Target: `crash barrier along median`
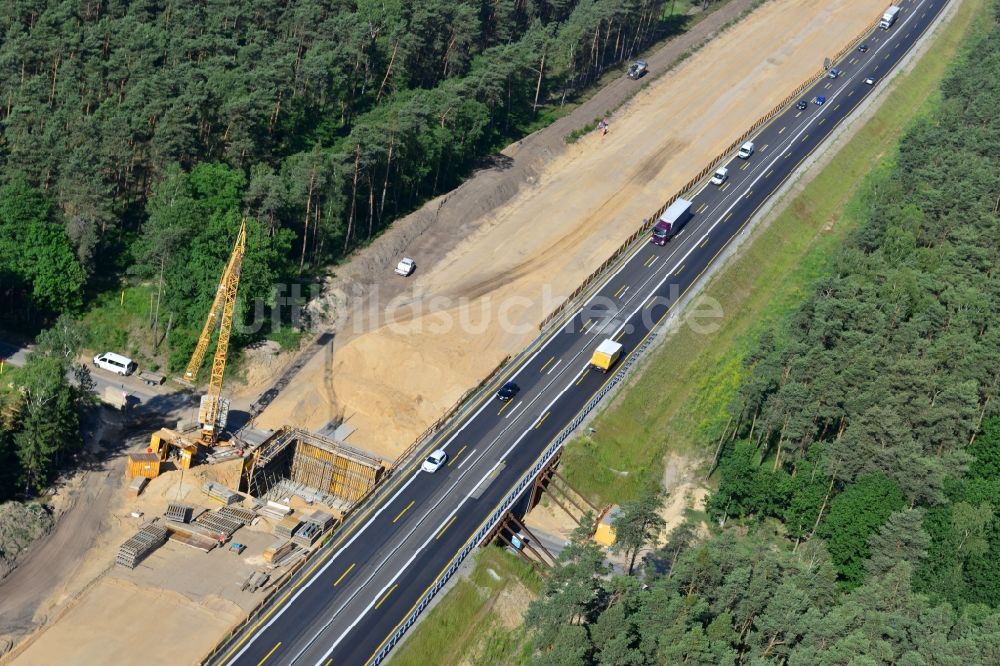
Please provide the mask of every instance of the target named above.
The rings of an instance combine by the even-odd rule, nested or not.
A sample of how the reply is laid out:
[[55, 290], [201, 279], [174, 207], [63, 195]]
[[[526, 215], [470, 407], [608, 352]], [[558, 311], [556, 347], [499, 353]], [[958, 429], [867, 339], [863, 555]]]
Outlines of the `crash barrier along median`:
[[[754, 133], [786, 108], [796, 97], [825, 76], [827, 70], [820, 69], [797, 87], [794, 91], [757, 120], [704, 168], [683, 186], [649, 217], [644, 219], [636, 232], [623, 242], [602, 265], [587, 277], [564, 301], [545, 317], [539, 325], [539, 329], [543, 331], [573, 303], [628, 251], [643, 235], [647, 233], [665, 211], [672, 204], [683, 194], [691, 190], [716, 169], [719, 164]], [[830, 62], [837, 61], [857, 46], [879, 23], [878, 19], [871, 23], [833, 57]]]
[[[493, 529], [499, 520], [521, 495], [564, 443], [607, 393], [619, 384], [637, 359], [647, 350], [654, 338], [651, 333], [627, 358], [615, 374], [548, 446], [532, 467], [523, 476], [498, 507], [454, 557], [406, 618], [380, 648], [371, 663], [380, 664], [457, 570], [465, 559]], [[697, 185], [725, 158], [763, 125], [772, 119], [805, 90], [825, 75], [826, 69], [821, 69], [806, 80], [742, 134], [648, 218], [644, 219], [638, 229], [624, 242], [559, 305], [539, 325], [540, 335], [514, 359], [519, 360], [534, 351], [547, 337], [550, 324], [607, 272], [620, 261], [674, 201]], [[377, 493], [404, 463], [458, 413], [475, 401], [476, 396], [502, 373], [512, 358], [508, 356], [479, 384], [465, 393], [446, 413], [429, 427], [395, 459], [382, 483], [372, 488], [349, 512], [350, 517], [358, 515], [358, 510], [374, 501]], [[263, 614], [267, 604], [316, 553], [321, 552], [321, 548], [312, 551], [276, 582], [271, 593], [257, 605], [248, 617], [219, 642], [202, 663], [211, 663], [230, 642]], [[878, 25], [877, 18], [830, 60], [834, 63], [849, 52]], [[349, 524], [346, 520], [322, 542], [324, 548]]]
[[631, 352], [617, 371], [549, 444], [528, 471], [523, 474], [513, 488], [448, 564], [436, 580], [425, 592], [406, 618], [383, 644], [372, 660], [372, 665], [381, 663], [393, 648], [459, 568], [467, 556], [486, 539], [500, 520], [530, 487], [534, 480], [579, 426], [608, 393], [621, 383], [635, 363], [648, 349], [655, 337], [651, 332], [641, 344]]
[[[559, 434], [551, 442], [528, 471], [522, 476], [514, 487], [450, 562], [388, 639], [382, 645], [370, 663], [376, 665], [383, 662], [408, 629], [414, 625], [421, 614], [457, 571], [467, 557], [492, 531], [502, 517], [530, 486], [534, 479], [605, 396], [620, 384], [634, 364], [648, 349], [655, 339], [655, 327], [639, 346], [629, 354], [624, 363], [614, 375]], [[623, 256], [677, 198], [694, 187], [723, 159], [739, 146], [751, 135], [780, 112], [795, 98], [825, 75], [825, 69], [819, 71], [801, 84], [779, 104], [759, 119], [712, 162], [649, 218], [645, 219], [639, 229], [625, 242], [558, 307], [538, 327], [544, 331], [547, 325], [558, 316]], [[869, 25], [831, 60], [835, 62], [852, 49], [878, 24], [877, 20]]]

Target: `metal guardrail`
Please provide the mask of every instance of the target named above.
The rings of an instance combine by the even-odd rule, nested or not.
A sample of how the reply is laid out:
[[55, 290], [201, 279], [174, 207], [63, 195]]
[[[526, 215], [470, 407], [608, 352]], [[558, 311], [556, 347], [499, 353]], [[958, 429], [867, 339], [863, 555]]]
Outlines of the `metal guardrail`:
[[406, 632], [417, 620], [419, 616], [459, 568], [465, 559], [490, 533], [502, 517], [530, 486], [536, 477], [601, 400], [623, 380], [636, 361], [640, 358], [653, 342], [655, 336], [650, 335], [629, 355], [618, 370], [550, 443], [529, 470], [524, 473], [516, 484], [494, 511], [480, 526], [478, 530], [452, 559], [441, 574], [415, 606], [411, 613], [383, 645], [370, 663], [376, 665], [381, 663]]
[[[675, 202], [680, 196], [693, 188], [704, 178], [715, 169], [720, 162], [762, 126], [771, 120], [804, 91], [827, 74], [825, 69], [820, 69], [797, 87], [794, 91], [757, 120], [741, 135], [713, 159], [694, 177], [683, 186], [649, 217], [645, 218], [635, 233], [622, 243], [602, 265], [592, 273], [557, 307], [543, 319], [539, 326], [539, 330], [545, 330], [549, 323], [559, 316], [623, 254], [644, 234], [652, 227], [669, 206]], [[880, 19], [876, 19], [836, 54], [830, 61], [836, 62], [850, 51], [878, 25]]]
[[[495, 527], [497, 522], [517, 500], [580, 424], [606, 395], [620, 383], [635, 362], [651, 345], [656, 336], [650, 335], [630, 354], [615, 374], [550, 444], [475, 534], [452, 559], [449, 564], [406, 619], [383, 645], [371, 662], [374, 666], [380, 664], [463, 563], [465, 559]], [[678, 197], [691, 189], [714, 169], [716, 165], [758, 129], [780, 112], [795, 98], [825, 75], [825, 70], [819, 70], [756, 122], [668, 200], [651, 216], [597, 269], [592, 273], [554, 310], [540, 322], [539, 328], [543, 333], [549, 324], [558, 317], [589, 287], [620, 259]], [[478, 385], [465, 394], [395, 459], [385, 479], [389, 478], [426, 439], [432, 436], [460, 410], [479, 391], [496, 377], [512, 359], [508, 356]], [[284, 576], [281, 584], [275, 584], [274, 590], [257, 605], [244, 620], [218, 643], [201, 663], [208, 664], [242, 631], [262, 614], [266, 605], [292, 576], [311, 560], [311, 556], [300, 561]], [[879, 23], [877, 18], [830, 60], [835, 62], [855, 47]], [[373, 488], [352, 507], [351, 514], [357, 515], [357, 510], [371, 501], [383, 483]], [[324, 541], [324, 546], [341, 530], [335, 530]], [[544, 335], [540, 335], [526, 349], [531, 350]], [[311, 554], [323, 552], [321, 547]]]
[[[601, 400], [623, 380], [633, 365], [645, 353], [656, 337], [650, 334], [627, 358], [617, 372], [554, 439], [493, 512], [454, 557], [406, 618], [383, 645], [370, 663], [374, 666], [381, 663], [435, 597], [443, 588], [468, 556], [492, 531], [500, 519], [525, 491], [539, 473]], [[824, 75], [826, 70], [821, 70], [800, 85], [779, 104], [759, 119], [703, 170], [640, 226], [638, 230], [625, 242], [554, 311], [539, 326], [543, 331], [547, 324], [557, 317], [636, 241], [682, 193], [691, 189], [713, 169], [715, 165], [763, 125], [779, 113], [795, 98]], [[831, 60], [835, 62], [856, 46], [878, 23], [877, 19], [869, 25]]]

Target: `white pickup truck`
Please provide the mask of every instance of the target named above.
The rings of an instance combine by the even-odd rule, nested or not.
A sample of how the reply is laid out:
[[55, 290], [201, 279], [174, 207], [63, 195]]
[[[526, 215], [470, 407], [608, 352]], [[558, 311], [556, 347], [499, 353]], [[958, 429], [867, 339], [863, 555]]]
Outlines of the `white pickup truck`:
[[395, 269], [395, 273], [404, 277], [410, 276], [415, 269], [415, 262], [410, 258], [404, 258], [400, 260]]

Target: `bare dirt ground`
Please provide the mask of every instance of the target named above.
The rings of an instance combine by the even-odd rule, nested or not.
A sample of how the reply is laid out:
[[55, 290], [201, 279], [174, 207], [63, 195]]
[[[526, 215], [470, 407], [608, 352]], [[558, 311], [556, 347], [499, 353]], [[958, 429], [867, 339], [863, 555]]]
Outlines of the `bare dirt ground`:
[[[424, 221], [427, 236], [415, 244], [406, 237], [407, 219], [400, 224], [400, 238], [384, 238], [382, 262], [374, 251], [354, 269], [361, 284], [365, 269], [391, 271], [384, 259], [404, 252], [416, 260], [419, 270], [390, 304], [384, 299], [391, 290], [367, 289], [340, 320], [332, 349], [316, 355], [258, 419], [258, 426], [275, 427], [288, 423], [317, 429], [340, 417], [358, 429], [350, 442], [392, 459], [468, 388], [474, 385], [507, 354], [518, 352], [537, 332], [538, 322], [637, 228], [638, 223], [754, 121], [785, 96], [873, 20], [872, 6], [860, 0], [773, 0], [713, 40], [703, 50], [648, 86], [612, 117], [608, 136], [593, 133], [575, 144], [530, 151], [525, 140], [504, 150], [504, 159], [533, 165], [523, 182], [511, 182], [492, 172], [429, 204], [414, 216]], [[419, 249], [458, 230], [469, 234], [431, 267]], [[594, 116], [597, 105], [578, 119], [578, 127]], [[544, 130], [562, 137], [566, 126]], [[461, 222], [439, 223], [457, 215]]]
[[[83, 493], [76, 502], [86, 510], [87, 501], [111, 506], [109, 512], [95, 509], [96, 521], [75, 519], [62, 541], [50, 542], [19, 571], [11, 599], [20, 613], [7, 616], [6, 597], [0, 644], [13, 639], [36, 623], [46, 625], [0, 661], [21, 664], [47, 664], [64, 662], [71, 653], [73, 663], [126, 663], [141, 655], [145, 662], [168, 664], [197, 662], [229, 627], [245, 615], [260, 599], [261, 593], [240, 592], [241, 583], [254, 569], [262, 569], [262, 552], [274, 539], [267, 521], [239, 530], [233, 538], [248, 547], [240, 556], [219, 548], [207, 553], [169, 541], [130, 571], [113, 564], [119, 545], [135, 533], [143, 522], [163, 514], [169, 502], [182, 502], [203, 510], [219, 506], [199, 490], [206, 480], [217, 480], [228, 471], [225, 465], [170, 471], [151, 481], [140, 498], [127, 497], [123, 468], [117, 465], [104, 472], [97, 490], [110, 496], [97, 498]], [[75, 554], [73, 539], [80, 538], [80, 530], [96, 530], [92, 547], [82, 556], [59, 558], [58, 546]], [[59, 582], [52, 588], [53, 573]]]

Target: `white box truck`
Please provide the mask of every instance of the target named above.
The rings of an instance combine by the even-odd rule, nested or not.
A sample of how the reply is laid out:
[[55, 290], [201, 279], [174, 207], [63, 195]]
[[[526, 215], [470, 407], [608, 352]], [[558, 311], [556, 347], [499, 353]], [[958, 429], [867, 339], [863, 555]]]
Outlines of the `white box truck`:
[[884, 30], [888, 30], [895, 22], [901, 9], [900, 6], [890, 6], [883, 15], [878, 27]]

